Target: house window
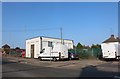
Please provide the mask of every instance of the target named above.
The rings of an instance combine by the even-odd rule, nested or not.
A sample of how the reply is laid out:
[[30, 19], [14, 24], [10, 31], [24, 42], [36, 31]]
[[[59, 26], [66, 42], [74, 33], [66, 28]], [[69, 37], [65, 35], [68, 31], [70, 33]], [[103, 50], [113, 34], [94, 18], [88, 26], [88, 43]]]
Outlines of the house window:
[[48, 41], [48, 47], [52, 47], [52, 45], [53, 47], [52, 42]]

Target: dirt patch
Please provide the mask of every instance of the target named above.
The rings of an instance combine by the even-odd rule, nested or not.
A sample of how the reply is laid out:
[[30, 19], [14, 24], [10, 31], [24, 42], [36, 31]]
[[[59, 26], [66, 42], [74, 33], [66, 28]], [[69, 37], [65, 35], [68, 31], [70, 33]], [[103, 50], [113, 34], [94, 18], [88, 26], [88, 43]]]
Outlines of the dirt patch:
[[98, 60], [77, 60], [63, 61], [55, 61], [57, 62], [49, 61], [41, 61], [37, 59], [31, 59], [16, 57], [6, 57], [9, 58], [13, 61], [11, 62], [16, 62], [20, 63], [29, 64], [35, 66], [41, 66], [48, 67], [61, 68], [75, 69], [77, 69], [85, 67], [91, 65], [95, 66], [101, 64], [105, 63], [105, 62]]

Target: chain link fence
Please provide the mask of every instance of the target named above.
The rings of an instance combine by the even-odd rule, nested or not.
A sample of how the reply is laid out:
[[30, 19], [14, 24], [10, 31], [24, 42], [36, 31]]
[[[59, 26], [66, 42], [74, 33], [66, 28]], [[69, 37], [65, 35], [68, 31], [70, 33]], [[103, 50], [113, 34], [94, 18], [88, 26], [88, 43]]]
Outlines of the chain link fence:
[[80, 48], [82, 49], [77, 49], [69, 50], [69, 52], [76, 52], [74, 53], [78, 54], [79, 58], [86, 59], [94, 59], [92, 58], [97, 59], [101, 56], [102, 52], [103, 51], [99, 48]]
[[9, 52], [9, 54], [10, 56], [21, 57], [21, 52], [11, 51], [13, 52]]

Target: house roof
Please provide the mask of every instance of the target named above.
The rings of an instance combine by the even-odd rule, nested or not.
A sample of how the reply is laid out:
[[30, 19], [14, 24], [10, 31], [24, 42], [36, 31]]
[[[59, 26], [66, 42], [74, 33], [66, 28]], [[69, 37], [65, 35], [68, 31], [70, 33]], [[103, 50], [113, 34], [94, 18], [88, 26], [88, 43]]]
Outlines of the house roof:
[[116, 42], [120, 42], [120, 38], [117, 37], [116, 39], [113, 34], [112, 36], [111, 34], [111, 37], [106, 40], [101, 43], [103, 43]]
[[10, 48], [10, 46], [6, 44], [1, 47], [3, 48]]
[[[27, 40], [39, 37], [50, 38], [57, 39], [61, 39], [61, 38], [50, 37], [44, 36], [39, 36], [35, 37], [32, 38], [26, 39]], [[65, 40], [74, 41], [69, 39], [64, 39], [62, 40]]]

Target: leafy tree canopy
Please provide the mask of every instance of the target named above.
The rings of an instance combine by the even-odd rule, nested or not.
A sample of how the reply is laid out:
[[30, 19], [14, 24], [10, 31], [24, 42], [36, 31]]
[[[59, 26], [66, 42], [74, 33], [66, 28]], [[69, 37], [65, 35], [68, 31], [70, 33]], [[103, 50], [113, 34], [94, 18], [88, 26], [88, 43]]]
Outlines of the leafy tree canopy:
[[82, 44], [79, 42], [76, 47], [78, 49], [79, 49], [83, 48]]
[[96, 45], [92, 44], [91, 48], [101, 48], [101, 45], [97, 44]]
[[20, 47], [16, 47], [15, 49], [20, 49]]

